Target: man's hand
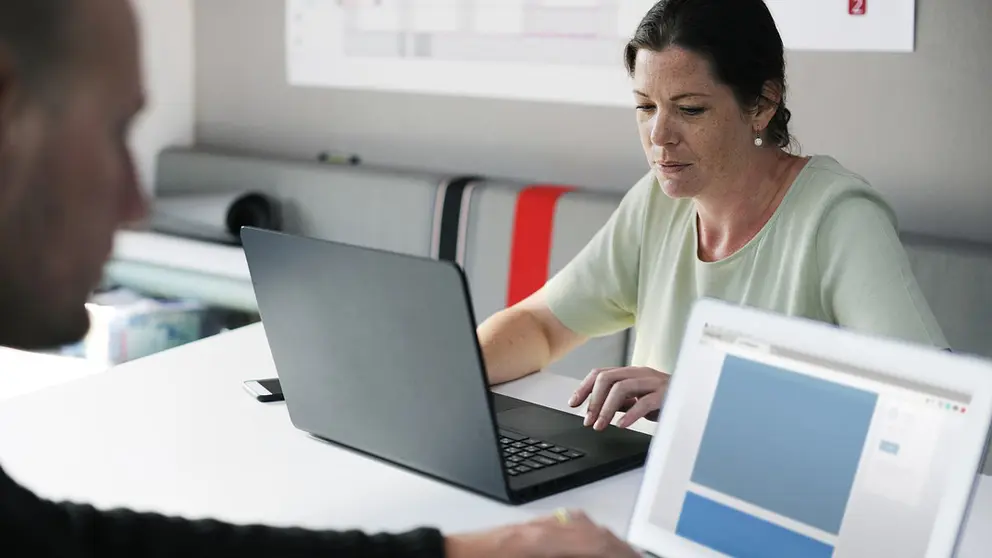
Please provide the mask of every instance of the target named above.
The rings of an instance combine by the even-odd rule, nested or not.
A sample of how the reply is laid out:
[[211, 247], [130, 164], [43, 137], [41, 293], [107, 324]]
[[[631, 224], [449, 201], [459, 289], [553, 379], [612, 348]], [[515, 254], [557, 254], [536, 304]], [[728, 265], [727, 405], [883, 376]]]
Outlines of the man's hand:
[[593, 523], [582, 512], [570, 512], [565, 523], [555, 517], [544, 518], [526, 523], [499, 528], [488, 532], [449, 536], [446, 545], [446, 558], [636, 558], [640, 556], [636, 551], [608, 530]]
[[618, 421], [617, 426], [624, 429], [639, 419], [657, 420], [659, 410], [670, 380], [669, 375], [650, 368], [642, 367], [617, 367], [595, 369], [581, 383], [569, 401], [569, 406], [578, 407], [588, 399], [588, 406], [584, 425], [602, 431], [613, 421], [617, 412], [625, 412], [624, 416]]

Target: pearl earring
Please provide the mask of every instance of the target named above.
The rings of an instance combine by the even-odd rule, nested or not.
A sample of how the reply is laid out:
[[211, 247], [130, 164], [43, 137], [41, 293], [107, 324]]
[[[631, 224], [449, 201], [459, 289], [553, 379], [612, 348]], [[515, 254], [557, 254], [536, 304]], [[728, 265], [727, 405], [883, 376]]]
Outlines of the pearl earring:
[[756, 133], [756, 136], [754, 141], [754, 145], [757, 147], [762, 147], [763, 145], [763, 140], [761, 137], [760, 133]]

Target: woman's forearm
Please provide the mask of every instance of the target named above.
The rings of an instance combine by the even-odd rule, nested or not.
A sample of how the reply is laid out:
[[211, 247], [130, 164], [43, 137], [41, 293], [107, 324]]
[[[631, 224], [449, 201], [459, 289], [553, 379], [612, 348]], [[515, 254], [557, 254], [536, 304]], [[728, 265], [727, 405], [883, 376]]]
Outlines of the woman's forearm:
[[529, 310], [518, 308], [510, 308], [497, 313], [486, 320], [478, 329], [478, 335], [487, 371], [489, 383], [495, 385], [512, 381], [541, 370], [552, 362], [552, 353], [549, 339], [538, 319]]

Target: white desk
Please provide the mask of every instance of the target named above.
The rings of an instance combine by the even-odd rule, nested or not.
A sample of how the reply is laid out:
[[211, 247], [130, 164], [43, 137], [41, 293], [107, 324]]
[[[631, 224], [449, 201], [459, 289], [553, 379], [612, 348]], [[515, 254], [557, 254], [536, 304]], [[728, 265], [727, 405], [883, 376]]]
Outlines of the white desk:
[[107, 371], [109, 367], [80, 358], [24, 351], [0, 347], [0, 400], [12, 398], [47, 388], [56, 385]]
[[[507, 506], [316, 441], [293, 428], [283, 404], [260, 404], [249, 397], [240, 386], [243, 380], [276, 375], [261, 326], [253, 326], [118, 367], [108, 372], [0, 403], [0, 463], [14, 478], [44, 496], [90, 502], [100, 507], [124, 506], [192, 517], [211, 517], [242, 523], [260, 522], [316, 528], [353, 528], [396, 531], [422, 525], [438, 526], [448, 533], [512, 523], [548, 513], [561, 506], [581, 509], [622, 536], [625, 532], [642, 471], [631, 472], [524, 506]], [[988, 557], [992, 543], [992, 483], [982, 481], [961, 556]], [[541, 373], [499, 391], [562, 408], [576, 380]]]

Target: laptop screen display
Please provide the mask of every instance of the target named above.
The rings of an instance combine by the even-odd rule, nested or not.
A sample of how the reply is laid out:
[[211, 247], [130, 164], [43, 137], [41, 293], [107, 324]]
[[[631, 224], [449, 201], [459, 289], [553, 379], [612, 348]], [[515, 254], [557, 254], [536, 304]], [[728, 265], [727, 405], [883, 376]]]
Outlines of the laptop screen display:
[[924, 556], [939, 507], [942, 487], [953, 465], [939, 456], [947, 454], [967, 422], [969, 396], [799, 354], [730, 331], [707, 327], [701, 340], [707, 348], [696, 369], [687, 372], [698, 376], [674, 437], [650, 512], [649, 523], [718, 552], [733, 556], [843, 557], [848, 556]]

